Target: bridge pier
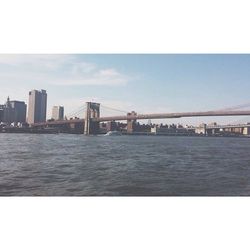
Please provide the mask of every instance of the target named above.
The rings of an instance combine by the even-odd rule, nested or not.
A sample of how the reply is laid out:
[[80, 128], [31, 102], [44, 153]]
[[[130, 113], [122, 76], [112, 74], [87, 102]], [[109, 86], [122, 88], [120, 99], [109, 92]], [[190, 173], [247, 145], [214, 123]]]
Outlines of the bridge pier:
[[93, 118], [99, 118], [100, 116], [100, 105], [99, 103], [87, 102], [86, 105], [85, 117], [84, 132], [85, 135], [98, 134], [99, 132], [100, 126], [99, 122], [93, 121]]
[[132, 119], [138, 114], [134, 111], [131, 111], [133, 112], [127, 114], [128, 119], [127, 120], [127, 133], [131, 134], [132, 132], [133, 134], [135, 126], [136, 122], [136, 119]]

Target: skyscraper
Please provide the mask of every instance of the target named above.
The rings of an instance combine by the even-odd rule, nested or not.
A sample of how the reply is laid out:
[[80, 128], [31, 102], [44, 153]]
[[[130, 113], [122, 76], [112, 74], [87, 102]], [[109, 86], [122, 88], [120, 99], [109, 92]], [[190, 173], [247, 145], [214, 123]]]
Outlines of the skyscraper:
[[47, 103], [47, 95], [46, 90], [40, 90], [42, 91], [35, 90], [33, 90], [29, 92], [29, 103], [28, 118], [28, 122], [29, 124], [41, 122], [45, 122], [46, 121]]
[[64, 107], [60, 106], [54, 106], [52, 109], [52, 119], [57, 120], [63, 120], [64, 118]]

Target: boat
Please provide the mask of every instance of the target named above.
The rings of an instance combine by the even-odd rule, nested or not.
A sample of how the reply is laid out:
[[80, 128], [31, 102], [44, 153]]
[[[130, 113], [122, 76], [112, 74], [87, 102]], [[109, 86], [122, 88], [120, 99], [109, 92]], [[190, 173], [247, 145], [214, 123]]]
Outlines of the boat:
[[123, 134], [119, 131], [110, 131], [106, 133], [105, 136], [120, 136]]

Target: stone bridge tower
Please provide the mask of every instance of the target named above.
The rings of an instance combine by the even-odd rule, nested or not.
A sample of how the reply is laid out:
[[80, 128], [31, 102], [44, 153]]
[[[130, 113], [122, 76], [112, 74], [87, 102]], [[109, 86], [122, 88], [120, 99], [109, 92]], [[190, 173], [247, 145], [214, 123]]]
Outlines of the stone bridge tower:
[[134, 111], [130, 112], [132, 113], [127, 113], [127, 133], [133, 133], [134, 129], [135, 129], [136, 121], [135, 116], [136, 118], [137, 113]]
[[99, 122], [93, 121], [91, 120], [94, 118], [99, 118], [100, 116], [100, 105], [99, 103], [87, 102], [86, 105], [85, 117], [84, 132], [85, 135], [96, 134], [100, 133], [99, 132]]

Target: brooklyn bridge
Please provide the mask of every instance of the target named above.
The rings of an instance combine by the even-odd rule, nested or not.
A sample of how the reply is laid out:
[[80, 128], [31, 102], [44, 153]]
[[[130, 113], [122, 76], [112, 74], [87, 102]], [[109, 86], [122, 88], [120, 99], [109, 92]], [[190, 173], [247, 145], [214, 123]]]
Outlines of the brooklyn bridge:
[[126, 125], [127, 133], [133, 133], [137, 120], [154, 119], [167, 119], [189, 117], [198, 117], [235, 116], [250, 116], [250, 110], [237, 110], [237, 108], [241, 108], [241, 106], [235, 107], [235, 110], [229, 109], [219, 110], [215, 111], [195, 112], [164, 113], [138, 114], [135, 111], [129, 112], [124, 115], [104, 116], [100, 116], [100, 110], [101, 104], [94, 102], [87, 102], [85, 106], [81, 109], [84, 119], [74, 118], [56, 121], [47, 121], [47, 122], [31, 124], [31, 127], [38, 128], [56, 128], [64, 130], [73, 130], [79, 133], [84, 133], [85, 135], [100, 134], [100, 123], [109, 122], [126, 121], [127, 127]]

